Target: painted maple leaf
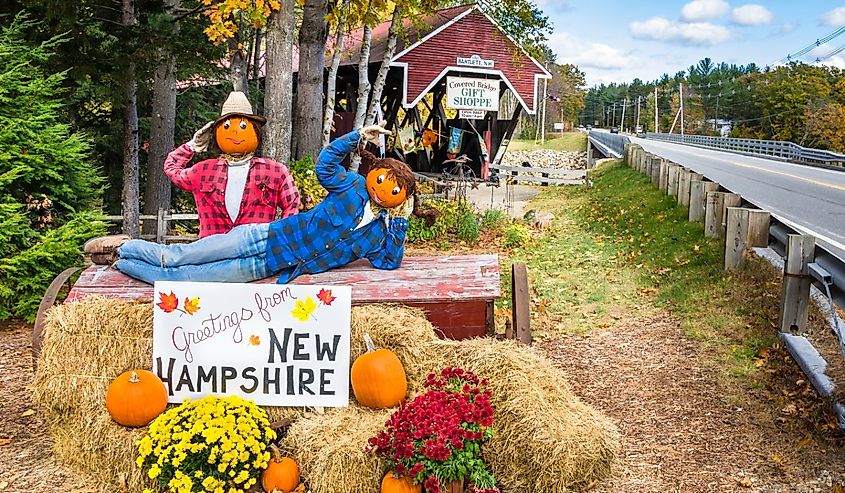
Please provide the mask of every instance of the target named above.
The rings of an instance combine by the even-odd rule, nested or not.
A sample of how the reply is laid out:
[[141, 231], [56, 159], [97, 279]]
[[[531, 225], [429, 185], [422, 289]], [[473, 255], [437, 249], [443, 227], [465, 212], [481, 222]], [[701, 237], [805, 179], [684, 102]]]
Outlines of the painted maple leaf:
[[200, 310], [199, 302], [200, 304], [200, 297], [196, 297], [190, 299], [186, 297], [183, 304], [185, 312], [191, 316]]
[[260, 345], [260, 337], [257, 335], [251, 335], [249, 338], [249, 345], [253, 346], [257, 346]]
[[331, 305], [336, 298], [337, 297], [332, 296], [332, 291], [321, 288], [317, 296], [321, 303], [327, 305]]
[[291, 312], [293, 317], [300, 321], [305, 322], [317, 308], [317, 304], [310, 295], [303, 300], [296, 301], [295, 307]]
[[166, 313], [170, 313], [174, 311], [178, 308], [178, 299], [175, 294], [171, 291], [169, 295], [159, 291], [160, 298], [160, 302], [156, 305], [160, 308]]

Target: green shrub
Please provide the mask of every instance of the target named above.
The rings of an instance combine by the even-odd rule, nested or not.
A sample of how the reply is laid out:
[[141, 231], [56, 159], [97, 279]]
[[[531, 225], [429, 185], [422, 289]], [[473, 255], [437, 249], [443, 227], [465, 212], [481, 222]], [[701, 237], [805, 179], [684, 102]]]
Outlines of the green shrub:
[[442, 199], [437, 199], [427, 202], [426, 206], [430, 206], [439, 210], [440, 215], [431, 226], [426, 226], [422, 220], [414, 216], [410, 217], [407, 238], [410, 243], [419, 242], [426, 242], [434, 240], [443, 240], [450, 237], [473, 243], [478, 239], [478, 220], [472, 205], [466, 202], [459, 202]]
[[516, 248], [527, 244], [531, 239], [531, 233], [527, 227], [520, 223], [515, 223], [508, 226], [504, 231], [504, 246], [507, 248]]
[[474, 244], [477, 243], [479, 236], [479, 223], [477, 214], [473, 211], [469, 210], [460, 210], [456, 220], [456, 229], [458, 238], [470, 244]]
[[508, 215], [503, 211], [499, 209], [488, 209], [481, 215], [480, 228], [482, 231], [501, 232], [508, 223], [509, 219]]
[[313, 159], [309, 154], [298, 160], [294, 160], [290, 162], [289, 167], [290, 172], [300, 194], [300, 207], [303, 211], [308, 210], [320, 203], [327, 193], [318, 180], [315, 171], [315, 164]]

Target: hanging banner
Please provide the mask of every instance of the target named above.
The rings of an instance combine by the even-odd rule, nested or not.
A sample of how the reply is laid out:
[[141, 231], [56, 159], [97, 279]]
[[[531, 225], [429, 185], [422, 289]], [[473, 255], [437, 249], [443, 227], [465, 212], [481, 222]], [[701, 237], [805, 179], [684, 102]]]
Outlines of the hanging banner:
[[414, 129], [411, 127], [404, 127], [399, 130], [398, 135], [400, 147], [404, 154], [410, 153], [416, 151], [416, 146], [414, 136]]
[[490, 111], [498, 111], [499, 107], [499, 91], [500, 81], [497, 79], [483, 79], [456, 77], [447, 77], [447, 107], [451, 109], [464, 109]]
[[167, 282], [155, 282], [153, 326], [153, 370], [163, 381], [168, 392], [168, 403], [180, 403], [184, 398], [195, 399], [210, 395], [237, 395], [261, 405], [342, 407], [348, 405], [350, 356], [351, 288], [347, 286], [328, 286], [192, 282]]
[[446, 153], [457, 155], [456, 154], [460, 153], [463, 133], [463, 129], [452, 127], [450, 127], [450, 134], [449, 145]]

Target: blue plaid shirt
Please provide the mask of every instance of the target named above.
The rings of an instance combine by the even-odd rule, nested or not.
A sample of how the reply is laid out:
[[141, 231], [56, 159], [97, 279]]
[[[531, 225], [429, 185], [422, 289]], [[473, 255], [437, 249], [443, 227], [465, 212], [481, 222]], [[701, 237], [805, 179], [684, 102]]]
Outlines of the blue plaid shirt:
[[359, 140], [359, 132], [355, 130], [334, 141], [320, 152], [315, 169], [320, 184], [328, 191], [328, 195], [312, 210], [272, 222], [270, 226], [266, 253], [268, 266], [275, 272], [279, 273], [278, 283], [285, 283], [302, 274], [318, 273], [342, 266], [362, 258], [368, 258], [374, 267], [382, 269], [395, 269], [400, 266], [404, 253], [404, 244], [409, 222], [404, 218], [390, 218], [383, 209], [371, 222], [356, 230], [369, 199], [364, 177], [356, 173], [347, 172], [340, 164], [346, 155], [354, 150]]

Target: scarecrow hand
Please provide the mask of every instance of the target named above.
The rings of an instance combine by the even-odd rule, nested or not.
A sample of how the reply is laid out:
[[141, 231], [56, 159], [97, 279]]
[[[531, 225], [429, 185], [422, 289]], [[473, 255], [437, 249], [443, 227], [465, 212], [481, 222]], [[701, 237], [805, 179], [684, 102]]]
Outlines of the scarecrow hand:
[[359, 130], [361, 137], [370, 142], [378, 144], [378, 139], [380, 135], [392, 135], [392, 132], [382, 127], [387, 123], [384, 121], [377, 125], [371, 125], [363, 128]]
[[195, 152], [203, 152], [207, 150], [211, 142], [213, 134], [212, 129], [214, 122], [213, 121], [206, 124], [195, 133], [192, 139], [188, 144]]

